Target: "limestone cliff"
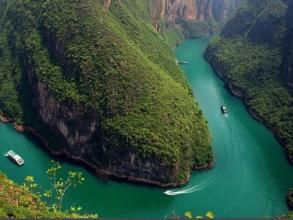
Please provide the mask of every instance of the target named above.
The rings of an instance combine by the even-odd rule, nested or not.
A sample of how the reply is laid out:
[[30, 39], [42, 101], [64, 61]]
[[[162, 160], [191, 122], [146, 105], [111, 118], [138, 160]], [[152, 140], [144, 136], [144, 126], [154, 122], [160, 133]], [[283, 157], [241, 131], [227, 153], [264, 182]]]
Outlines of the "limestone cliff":
[[[222, 0], [156, 0], [155, 7], [153, 11], [153, 22], [158, 30], [166, 28], [159, 22], [163, 20], [167, 21], [169, 26], [174, 27], [175, 24], [183, 29], [186, 37], [195, 37], [212, 33], [219, 31], [221, 25], [231, 17], [239, 6], [240, 6], [241, 0], [228, 0], [230, 1]], [[170, 22], [173, 22], [173, 25], [170, 25]]]
[[156, 0], [155, 17], [158, 18], [164, 18], [170, 20], [174, 20], [174, 22], [176, 18], [182, 18], [188, 20], [200, 20], [200, 21], [213, 19], [218, 22], [222, 22], [226, 20], [235, 10], [240, 4], [240, 0], [232, 0], [230, 1], [218, 0], [163, 0]]

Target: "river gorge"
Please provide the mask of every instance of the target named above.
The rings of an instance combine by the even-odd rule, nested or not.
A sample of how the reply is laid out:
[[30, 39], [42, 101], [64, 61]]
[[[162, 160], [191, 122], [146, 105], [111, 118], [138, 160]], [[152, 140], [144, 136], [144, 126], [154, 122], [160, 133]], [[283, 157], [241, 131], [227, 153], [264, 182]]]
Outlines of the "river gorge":
[[[175, 211], [178, 215], [183, 215], [185, 211], [191, 211], [195, 214], [202, 215], [211, 210], [218, 217], [268, 217], [277, 216], [288, 212], [285, 199], [289, 187], [293, 185], [293, 168], [287, 161], [280, 145], [269, 130], [250, 116], [242, 102], [230, 94], [223, 83], [214, 72], [209, 64], [204, 60], [203, 55], [208, 43], [208, 39], [197, 39], [186, 41], [176, 48], [176, 56], [179, 61], [187, 61], [189, 64], [182, 65], [182, 69], [207, 120], [212, 136], [213, 148], [215, 156], [215, 164], [212, 170], [194, 172], [190, 181], [186, 186], [174, 189], [162, 189], [158, 188], [112, 181], [103, 181], [84, 169], [67, 162], [62, 162], [64, 175], [69, 170], [83, 171], [86, 180], [83, 185], [67, 193], [65, 200], [65, 206], [80, 205], [85, 213], [97, 213], [100, 217], [115, 218], [119, 217], [161, 218]], [[26, 175], [34, 176], [36, 181], [44, 188], [49, 185], [46, 173], [52, 159], [56, 159], [48, 155], [37, 142], [33, 139], [15, 131], [12, 125], [0, 123], [0, 151], [3, 156], [0, 161], [0, 170], [7, 174], [14, 182], [22, 183]], [[19, 168], [4, 157], [5, 153], [12, 148], [25, 159], [25, 165]], [[220, 110], [220, 105], [226, 105], [230, 111], [228, 117], [224, 117]]]

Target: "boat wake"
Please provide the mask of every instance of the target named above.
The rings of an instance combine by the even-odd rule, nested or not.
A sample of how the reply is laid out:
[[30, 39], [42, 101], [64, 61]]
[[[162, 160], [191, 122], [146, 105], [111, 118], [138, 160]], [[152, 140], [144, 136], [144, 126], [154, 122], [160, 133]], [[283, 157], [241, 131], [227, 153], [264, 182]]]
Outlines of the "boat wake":
[[6, 157], [8, 156], [8, 153], [6, 153], [2, 154]]
[[187, 187], [180, 190], [168, 190], [163, 193], [170, 196], [174, 196], [184, 194], [189, 194], [194, 192], [199, 191], [203, 189], [203, 188], [199, 186], [202, 184], [199, 184], [199, 185], [191, 187]]

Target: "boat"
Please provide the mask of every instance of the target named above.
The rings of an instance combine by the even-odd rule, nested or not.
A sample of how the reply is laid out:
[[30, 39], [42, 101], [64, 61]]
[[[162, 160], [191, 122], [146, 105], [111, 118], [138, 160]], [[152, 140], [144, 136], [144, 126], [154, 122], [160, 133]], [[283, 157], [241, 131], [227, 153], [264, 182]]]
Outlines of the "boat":
[[10, 159], [18, 165], [20, 166], [24, 164], [24, 160], [17, 154], [12, 150], [11, 150], [7, 152], [7, 157]]
[[226, 106], [221, 106], [221, 110], [223, 114], [228, 113], [228, 110]]
[[186, 61], [180, 61], [177, 63], [182, 64], [188, 64], [188, 62]]

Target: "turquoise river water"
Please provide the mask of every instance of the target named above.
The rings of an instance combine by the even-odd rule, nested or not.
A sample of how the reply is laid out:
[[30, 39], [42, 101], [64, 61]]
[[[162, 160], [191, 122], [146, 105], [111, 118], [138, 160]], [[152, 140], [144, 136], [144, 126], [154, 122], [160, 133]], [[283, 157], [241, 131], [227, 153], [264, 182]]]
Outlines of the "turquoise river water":
[[[293, 168], [288, 163], [283, 153], [282, 147], [278, 143], [271, 132], [261, 124], [253, 119], [247, 112], [240, 100], [230, 95], [223, 83], [214, 73], [211, 67], [202, 57], [208, 42], [207, 38], [197, 40], [188, 40], [176, 48], [176, 55], [178, 60], [187, 60], [189, 64], [181, 66], [209, 123], [209, 127], [212, 134], [213, 146], [215, 154], [215, 168], [209, 171], [195, 172], [187, 186], [176, 189], [170, 189], [172, 195], [163, 194], [167, 189], [162, 189], [132, 184], [109, 181], [102, 181], [84, 169], [72, 164], [63, 162], [64, 172], [70, 170], [83, 171], [86, 179], [83, 185], [68, 192], [65, 199], [65, 205], [81, 205], [85, 213], [97, 213], [101, 217], [158, 217], [162, 218], [173, 211], [180, 215], [189, 210], [198, 215], [202, 215], [208, 211], [214, 212], [217, 217], [268, 217], [275, 216], [288, 212], [285, 199], [288, 188], [293, 185]], [[37, 181], [44, 189], [49, 185], [46, 173], [52, 159], [37, 143], [22, 134], [16, 132], [11, 125], [0, 123], [0, 153], [4, 155], [9, 149], [13, 149], [21, 155], [26, 161], [25, 165], [19, 168], [3, 156], [0, 160], [0, 170], [4, 172], [15, 181], [21, 183], [26, 175], [33, 175]], [[230, 112], [228, 117], [224, 117], [220, 110], [222, 104], [226, 104]]]

